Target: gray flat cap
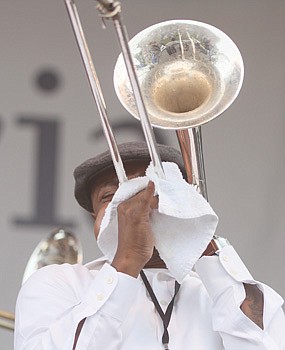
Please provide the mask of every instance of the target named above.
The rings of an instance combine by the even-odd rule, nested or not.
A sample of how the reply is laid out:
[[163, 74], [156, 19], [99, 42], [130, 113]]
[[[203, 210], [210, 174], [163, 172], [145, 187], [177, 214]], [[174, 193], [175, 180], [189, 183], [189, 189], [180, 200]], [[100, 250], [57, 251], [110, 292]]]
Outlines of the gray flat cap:
[[[96, 177], [105, 170], [113, 167], [114, 170], [112, 159], [109, 151], [107, 151], [85, 161], [74, 170], [75, 186], [75, 197], [79, 204], [85, 209], [90, 212], [93, 212], [91, 200], [91, 189], [96, 181]], [[150, 158], [147, 146], [145, 142], [127, 142], [129, 143], [124, 143], [118, 146], [121, 157], [124, 162], [129, 162], [137, 160], [150, 160]], [[162, 161], [176, 162], [183, 173], [185, 172], [182, 157], [178, 150], [170, 146], [158, 144], [158, 148]]]

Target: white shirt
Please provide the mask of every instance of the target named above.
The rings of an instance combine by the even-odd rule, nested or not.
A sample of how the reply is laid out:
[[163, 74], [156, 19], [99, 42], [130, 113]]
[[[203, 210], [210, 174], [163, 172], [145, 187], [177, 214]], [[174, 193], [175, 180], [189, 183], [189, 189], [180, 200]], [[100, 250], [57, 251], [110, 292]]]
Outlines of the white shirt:
[[[81, 319], [87, 317], [75, 349], [80, 350], [163, 350], [161, 340], [163, 329], [162, 322], [140, 278], [134, 278], [118, 272], [101, 258], [85, 266], [64, 264], [47, 266], [34, 273], [23, 286], [19, 294], [16, 309], [15, 350], [72, 350], [76, 328]], [[277, 293], [267, 286], [253, 280], [250, 274], [232, 247], [230, 246], [222, 249], [219, 256], [203, 257], [196, 264], [196, 270], [184, 279], [177, 296], [168, 329], [170, 337], [169, 350], [266, 350], [285, 350], [285, 318], [281, 307], [283, 300]], [[245, 297], [242, 281], [249, 283], [257, 283], [264, 295], [264, 331], [244, 315], [239, 306]], [[147, 269], [145, 273], [164, 311], [174, 294], [174, 279], [166, 269]]]

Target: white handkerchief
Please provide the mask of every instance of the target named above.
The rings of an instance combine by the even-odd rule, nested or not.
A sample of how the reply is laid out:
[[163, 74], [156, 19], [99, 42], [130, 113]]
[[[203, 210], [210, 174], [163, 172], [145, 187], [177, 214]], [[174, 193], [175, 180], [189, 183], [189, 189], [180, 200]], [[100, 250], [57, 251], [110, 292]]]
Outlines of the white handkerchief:
[[151, 223], [155, 238], [155, 245], [161, 257], [166, 264], [169, 270], [178, 282], [182, 282], [183, 278], [191, 271], [195, 263], [203, 253], [215, 232], [218, 221], [218, 218], [207, 201], [197, 192], [194, 186], [189, 184], [184, 180], [178, 167], [175, 163], [163, 162], [163, 168], [167, 179], [159, 179], [155, 173], [151, 163], [146, 172], [146, 176], [129, 180], [120, 185], [107, 209], [101, 225], [98, 240], [98, 246], [107, 258], [112, 261], [116, 252], [118, 241], [117, 212], [117, 207], [120, 203], [136, 194], [147, 186], [149, 180], [154, 181], [156, 193], [159, 197], [159, 203], [158, 210], [153, 211], [151, 219]]

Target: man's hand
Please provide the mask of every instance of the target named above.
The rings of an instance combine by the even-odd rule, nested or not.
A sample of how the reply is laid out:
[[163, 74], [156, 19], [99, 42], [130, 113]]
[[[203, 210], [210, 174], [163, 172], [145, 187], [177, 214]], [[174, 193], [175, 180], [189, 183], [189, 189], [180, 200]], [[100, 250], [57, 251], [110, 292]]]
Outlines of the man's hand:
[[123, 272], [132, 276], [137, 277], [144, 266], [150, 259], [153, 253], [154, 245], [154, 237], [151, 229], [150, 222], [151, 213], [154, 208], [157, 208], [158, 201], [157, 197], [154, 197], [154, 184], [150, 181], [147, 188], [129, 199], [125, 201], [118, 206], [118, 248], [112, 264], [119, 272]]

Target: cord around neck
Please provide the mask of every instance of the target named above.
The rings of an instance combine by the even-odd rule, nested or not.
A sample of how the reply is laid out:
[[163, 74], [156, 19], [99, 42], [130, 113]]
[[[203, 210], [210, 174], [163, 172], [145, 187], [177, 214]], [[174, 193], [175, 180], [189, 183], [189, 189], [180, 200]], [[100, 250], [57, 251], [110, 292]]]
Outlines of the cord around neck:
[[164, 328], [164, 331], [162, 337], [162, 343], [164, 347], [165, 350], [169, 350], [169, 336], [168, 327], [171, 317], [173, 309], [174, 303], [175, 298], [179, 290], [180, 286], [180, 285], [176, 280], [175, 282], [175, 286], [174, 295], [166, 310], [165, 314], [160, 305], [150, 284], [143, 270], [139, 273], [151, 298], [158, 313], [162, 320]]

